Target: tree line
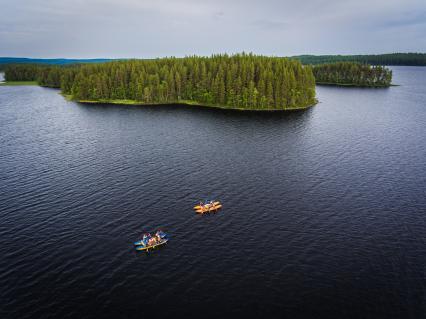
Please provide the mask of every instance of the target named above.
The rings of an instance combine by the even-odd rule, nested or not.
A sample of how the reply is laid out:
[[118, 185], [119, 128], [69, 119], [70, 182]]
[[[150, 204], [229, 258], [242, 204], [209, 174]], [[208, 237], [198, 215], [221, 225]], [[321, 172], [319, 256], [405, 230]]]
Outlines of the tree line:
[[336, 62], [338, 63], [322, 64], [313, 66], [313, 73], [318, 84], [354, 85], [355, 86], [371, 86], [375, 87], [386, 86], [390, 86], [392, 79], [392, 71], [386, 67], [380, 66], [373, 66], [365, 64], [350, 62]]
[[389, 53], [391, 54], [368, 55], [321, 55], [317, 56], [313, 55], [306, 55], [294, 56], [290, 58], [299, 60], [303, 64], [319, 64], [339, 62], [357, 62], [366, 64], [379, 65], [396, 65], [419, 66], [426, 66], [426, 53]]
[[284, 58], [260, 56], [245, 53], [233, 55], [215, 55], [208, 57], [162, 58], [150, 60], [136, 60], [116, 61], [97, 64], [85, 64], [69, 66], [15, 65], [6, 68], [5, 75], [7, 81], [36, 80], [41, 86], [60, 87], [64, 94], [71, 95], [73, 99], [82, 101], [87, 100], [93, 101], [130, 100], [148, 104], [175, 103], [190, 101], [195, 103], [233, 108], [258, 109], [288, 109], [309, 106], [315, 104], [315, 80], [310, 66], [303, 67], [300, 62]]

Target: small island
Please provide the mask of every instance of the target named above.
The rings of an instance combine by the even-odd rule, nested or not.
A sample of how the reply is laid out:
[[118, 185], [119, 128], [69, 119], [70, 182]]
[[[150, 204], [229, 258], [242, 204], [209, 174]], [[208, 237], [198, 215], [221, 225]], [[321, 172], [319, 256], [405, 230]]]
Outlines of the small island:
[[378, 66], [373, 66], [356, 62], [336, 62], [334, 63], [321, 64], [313, 66], [313, 71], [317, 84], [326, 85], [348, 86], [367, 87], [390, 87], [392, 80], [392, 71], [386, 67]]

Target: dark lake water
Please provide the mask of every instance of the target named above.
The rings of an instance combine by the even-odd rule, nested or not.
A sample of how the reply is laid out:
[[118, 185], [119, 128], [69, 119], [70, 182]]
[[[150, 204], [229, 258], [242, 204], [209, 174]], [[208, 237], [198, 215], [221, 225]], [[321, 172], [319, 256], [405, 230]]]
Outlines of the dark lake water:
[[[304, 112], [260, 114], [175, 106], [154, 107], [90, 106], [66, 101], [56, 90], [37, 87], [0, 87], [0, 318], [98, 318], [195, 317], [253, 316], [277, 318], [422, 318], [425, 310], [426, 152], [426, 67], [393, 67], [396, 86], [388, 89], [317, 87], [320, 104]], [[132, 244], [144, 231], [153, 231], [159, 227], [171, 235], [170, 244], [149, 254], [136, 252]], [[192, 208], [198, 199], [219, 198], [225, 208], [215, 215], [195, 215]]]

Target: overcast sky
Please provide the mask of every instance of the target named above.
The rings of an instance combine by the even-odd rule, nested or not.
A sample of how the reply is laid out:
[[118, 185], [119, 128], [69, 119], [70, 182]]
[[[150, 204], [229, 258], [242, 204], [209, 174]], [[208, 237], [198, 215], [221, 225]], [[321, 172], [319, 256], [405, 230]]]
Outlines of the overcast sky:
[[351, 54], [401, 52], [426, 52], [426, 0], [149, 0], [0, 0], [0, 56], [87, 58], [105, 57], [110, 58], [128, 57], [143, 58], [164, 56], [207, 55], [214, 53], [233, 53], [242, 51], [281, 56], [303, 54]]

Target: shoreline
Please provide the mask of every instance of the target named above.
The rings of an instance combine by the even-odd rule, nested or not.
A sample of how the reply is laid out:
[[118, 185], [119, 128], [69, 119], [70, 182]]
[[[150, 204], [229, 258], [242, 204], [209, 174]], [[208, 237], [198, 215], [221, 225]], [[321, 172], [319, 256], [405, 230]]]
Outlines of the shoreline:
[[76, 100], [67, 94], [63, 96], [69, 101], [73, 101], [78, 103], [91, 105], [100, 104], [114, 105], [137, 106], [160, 106], [175, 105], [195, 107], [212, 108], [216, 109], [236, 111], [245, 112], [284, 112], [305, 110], [310, 108], [318, 104], [318, 100], [313, 104], [305, 107], [301, 107], [282, 109], [273, 109], [269, 108], [261, 109], [252, 109], [233, 107], [227, 107], [219, 105], [213, 105], [203, 104], [196, 102], [184, 100], [170, 102], [160, 103], [146, 103], [134, 100]]
[[4, 82], [0, 82], [0, 86], [33, 86], [40, 85], [35, 81], [2, 81]]
[[388, 88], [394, 86], [399, 86], [394, 84], [386, 85], [361, 85], [348, 83], [344, 83], [326, 82], [316, 82], [316, 85], [323, 86], [337, 86], [348, 87], [367, 88]]
[[[229, 107], [219, 105], [207, 104], [203, 104], [198, 102], [187, 100], [183, 100], [168, 102], [160, 103], [156, 102], [150, 103], [145, 103], [140, 101], [134, 100], [80, 100], [74, 99], [71, 95], [63, 94], [61, 91], [60, 93], [66, 100], [75, 102], [83, 104], [101, 104], [114, 105], [137, 106], [162, 106], [173, 105], [188, 106], [208, 108], [237, 111], [243, 112], [247, 111], [252, 112], [284, 112], [299, 111], [309, 109], [320, 103], [316, 98], [314, 103], [310, 105], [306, 106], [290, 108], [281, 109], [269, 108], [255, 108]], [[35, 86], [46, 87], [41, 85], [36, 81], [0, 81], [0, 86]]]

